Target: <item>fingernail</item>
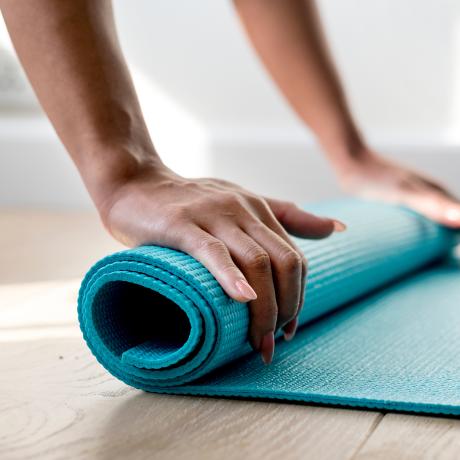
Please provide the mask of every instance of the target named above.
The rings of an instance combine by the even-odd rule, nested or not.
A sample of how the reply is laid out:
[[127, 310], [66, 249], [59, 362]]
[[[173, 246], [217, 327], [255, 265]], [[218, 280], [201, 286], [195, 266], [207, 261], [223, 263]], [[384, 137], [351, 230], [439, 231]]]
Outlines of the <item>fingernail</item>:
[[342, 232], [346, 230], [347, 228], [347, 227], [343, 222], [333, 219], [334, 227], [334, 231], [337, 232]]
[[257, 295], [253, 288], [248, 284], [246, 280], [237, 280], [235, 284], [240, 293], [248, 300], [253, 300], [257, 299]]
[[284, 338], [287, 342], [288, 341], [292, 340], [295, 335], [298, 325], [298, 321], [297, 316], [296, 318], [289, 322], [284, 328]]
[[262, 339], [260, 349], [261, 355], [263, 362], [267, 365], [271, 363], [273, 359], [275, 342], [274, 344], [274, 333], [272, 332], [268, 332]]
[[446, 214], [447, 220], [455, 222], [460, 221], [460, 210], [459, 210], [455, 208], [451, 208], [447, 210]]

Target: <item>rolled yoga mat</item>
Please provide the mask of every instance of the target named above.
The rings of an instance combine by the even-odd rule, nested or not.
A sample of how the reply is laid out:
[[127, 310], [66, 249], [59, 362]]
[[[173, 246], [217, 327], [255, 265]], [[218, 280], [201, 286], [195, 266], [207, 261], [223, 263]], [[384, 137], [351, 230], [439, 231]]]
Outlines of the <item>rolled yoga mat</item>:
[[159, 246], [144, 246], [116, 253], [101, 260], [86, 275], [80, 290], [78, 310], [81, 328], [87, 344], [100, 363], [113, 375], [131, 386], [151, 392], [273, 399], [407, 411], [442, 413], [460, 415], [460, 272], [454, 259], [446, 260], [455, 243], [455, 235], [450, 231], [408, 210], [399, 207], [352, 200], [343, 200], [306, 207], [313, 212], [339, 218], [348, 224], [348, 230], [319, 241], [295, 239], [310, 261], [306, 301], [299, 319], [300, 327], [293, 341], [277, 340], [274, 362], [266, 367], [258, 354], [252, 351], [247, 340], [249, 317], [247, 305], [231, 300], [203, 265], [185, 253]]

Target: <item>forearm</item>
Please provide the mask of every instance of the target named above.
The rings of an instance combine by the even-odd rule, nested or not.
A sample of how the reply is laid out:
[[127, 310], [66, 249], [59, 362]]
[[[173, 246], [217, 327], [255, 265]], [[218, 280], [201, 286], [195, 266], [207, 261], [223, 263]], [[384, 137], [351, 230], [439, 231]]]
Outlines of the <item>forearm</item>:
[[326, 152], [331, 158], [334, 164], [343, 163], [363, 151], [363, 141], [350, 113], [343, 90], [329, 54], [324, 38], [314, 0], [234, 0], [239, 15], [256, 50], [275, 81], [301, 119], [310, 126]]
[[101, 206], [106, 194], [102, 191], [147, 164], [161, 164], [148, 134], [133, 85], [117, 39], [111, 3], [107, 0], [1, 0], [0, 6], [16, 50], [41, 103], [61, 139], [75, 162], [96, 205]]

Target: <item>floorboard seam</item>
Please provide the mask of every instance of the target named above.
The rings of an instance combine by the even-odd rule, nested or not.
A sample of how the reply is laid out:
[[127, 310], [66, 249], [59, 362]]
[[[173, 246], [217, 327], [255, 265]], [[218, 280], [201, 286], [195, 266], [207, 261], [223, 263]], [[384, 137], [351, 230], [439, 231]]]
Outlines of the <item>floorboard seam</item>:
[[351, 456], [349, 460], [354, 460], [356, 459], [358, 455], [376, 430], [382, 421], [386, 414], [384, 413], [379, 413], [371, 425], [365, 437], [359, 445]]

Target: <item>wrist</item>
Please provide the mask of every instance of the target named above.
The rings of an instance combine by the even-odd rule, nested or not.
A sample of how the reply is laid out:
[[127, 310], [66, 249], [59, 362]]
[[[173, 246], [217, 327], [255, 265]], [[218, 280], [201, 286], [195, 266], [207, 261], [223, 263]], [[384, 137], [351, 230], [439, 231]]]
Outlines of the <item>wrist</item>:
[[326, 154], [334, 170], [339, 177], [343, 177], [353, 173], [356, 169], [372, 160], [375, 155], [365, 142], [361, 135], [357, 131], [343, 135], [331, 136], [325, 139], [320, 139], [320, 143]]
[[104, 216], [123, 188], [130, 183], [141, 180], [144, 176], [151, 182], [175, 175], [161, 160], [153, 147], [149, 148], [133, 144], [129, 145], [95, 145], [88, 148], [81, 163], [79, 168], [87, 189], [99, 213], [104, 221]]

